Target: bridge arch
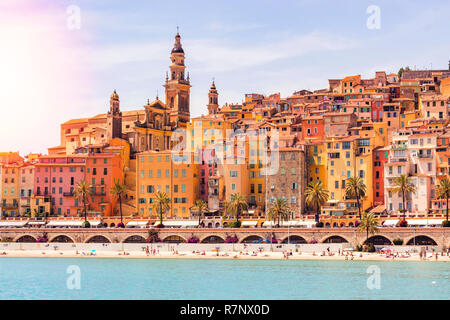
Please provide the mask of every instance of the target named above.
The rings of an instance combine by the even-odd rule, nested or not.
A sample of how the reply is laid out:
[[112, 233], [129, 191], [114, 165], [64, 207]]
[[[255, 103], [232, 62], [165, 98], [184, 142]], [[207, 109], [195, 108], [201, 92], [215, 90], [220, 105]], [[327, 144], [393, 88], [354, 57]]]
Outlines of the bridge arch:
[[64, 234], [60, 234], [55, 236], [48, 242], [65, 243], [74, 243], [75, 241], [70, 237]]
[[225, 243], [225, 240], [220, 236], [214, 235], [210, 235], [208, 236], [207, 236], [200, 241], [202, 243], [213, 243], [211, 244], [220, 243]]
[[29, 243], [35, 243], [37, 242], [37, 238], [34, 236], [27, 234], [23, 234], [18, 236], [17, 236], [14, 242]]
[[349, 243], [349, 241], [345, 238], [339, 235], [331, 235], [333, 236], [328, 236], [320, 242], [325, 243]]
[[185, 243], [186, 241], [187, 240], [178, 235], [172, 235], [165, 237], [162, 242], [165, 243]]
[[305, 238], [301, 236], [297, 235], [290, 235], [290, 236], [283, 239], [284, 240], [281, 242], [285, 244], [289, 242], [289, 244], [307, 244], [307, 242]]
[[410, 245], [419, 245], [432, 246], [437, 245], [437, 242], [432, 238], [428, 236], [424, 235], [419, 235], [414, 237], [413, 237], [405, 244]]
[[105, 236], [103, 235], [96, 235], [92, 236], [85, 241], [85, 243], [112, 243], [112, 241]]
[[247, 236], [240, 241], [240, 243], [252, 243], [257, 242], [257, 243], [261, 242], [265, 240], [264, 238], [258, 235], [250, 235], [248, 236]]
[[146, 243], [147, 241], [147, 239], [140, 235], [133, 235], [126, 237], [123, 241], [123, 243]]
[[375, 235], [370, 237], [364, 241], [364, 244], [383, 245], [392, 245], [392, 241], [386, 237], [384, 236], [379, 235]]

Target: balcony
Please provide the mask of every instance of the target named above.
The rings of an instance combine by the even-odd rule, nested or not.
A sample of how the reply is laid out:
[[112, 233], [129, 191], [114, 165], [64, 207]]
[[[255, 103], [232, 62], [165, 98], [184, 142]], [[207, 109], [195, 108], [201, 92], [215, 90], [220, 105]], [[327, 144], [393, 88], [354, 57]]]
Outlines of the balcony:
[[433, 158], [432, 154], [420, 154], [419, 152], [418, 157], [421, 158], [427, 159], [431, 159]]
[[394, 163], [402, 162], [406, 162], [408, 161], [407, 156], [394, 156], [389, 158], [389, 162]]
[[18, 203], [16, 202], [9, 203], [7, 202], [3, 202], [5, 203], [0, 203], [0, 207], [5, 209], [9, 209], [9, 208], [13, 209], [14, 208], [18, 208]]
[[74, 195], [74, 193], [72, 192], [65, 192], [64, 191], [63, 196], [68, 197], [73, 197]]

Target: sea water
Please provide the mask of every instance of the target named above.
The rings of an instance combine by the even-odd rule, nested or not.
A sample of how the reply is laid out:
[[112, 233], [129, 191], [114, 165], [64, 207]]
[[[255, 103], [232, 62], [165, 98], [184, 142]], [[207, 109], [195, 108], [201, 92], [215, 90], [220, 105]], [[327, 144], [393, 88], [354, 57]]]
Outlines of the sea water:
[[[446, 262], [362, 261], [265, 260], [155, 259], [63, 258], [6, 258], [0, 258], [0, 299], [240, 299], [429, 299], [449, 299], [450, 287], [450, 264]], [[373, 277], [378, 277], [375, 282]]]

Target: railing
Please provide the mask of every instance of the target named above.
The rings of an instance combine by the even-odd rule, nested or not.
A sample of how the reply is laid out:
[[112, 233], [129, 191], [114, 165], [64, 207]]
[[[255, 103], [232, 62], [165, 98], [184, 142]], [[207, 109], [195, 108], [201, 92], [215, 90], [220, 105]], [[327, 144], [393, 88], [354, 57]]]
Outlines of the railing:
[[5, 208], [18, 208], [18, 203], [14, 202], [15, 203], [0, 203], [0, 207]]
[[421, 158], [432, 158], [432, 154], [418, 154], [418, 157]]
[[72, 192], [65, 192], [64, 191], [63, 196], [70, 197], [74, 196], [74, 193]]

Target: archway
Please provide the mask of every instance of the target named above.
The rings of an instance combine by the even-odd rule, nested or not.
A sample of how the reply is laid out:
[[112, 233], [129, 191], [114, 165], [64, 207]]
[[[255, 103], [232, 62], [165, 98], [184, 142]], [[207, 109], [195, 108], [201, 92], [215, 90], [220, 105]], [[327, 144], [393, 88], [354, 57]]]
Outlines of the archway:
[[209, 243], [213, 244], [218, 243], [225, 243], [225, 240], [219, 236], [211, 235], [202, 240], [201, 243]]
[[261, 237], [256, 235], [252, 235], [250, 236], [249, 236], [245, 238], [240, 242], [243, 243], [259, 243], [265, 240]]
[[217, 223], [216, 221], [215, 228], [219, 228], [220, 227], [220, 223], [218, 221]]
[[383, 245], [392, 245], [392, 242], [387, 238], [383, 236], [379, 235], [375, 236], [373, 236], [364, 241], [364, 244]]
[[307, 242], [303, 237], [296, 235], [292, 235], [290, 236], [285, 238], [282, 242], [282, 243], [297, 244], [307, 244]]
[[146, 239], [143, 237], [139, 235], [133, 235], [128, 237], [122, 242], [125, 243], [146, 243]]
[[111, 223], [110, 226], [111, 227], [115, 227], [115, 223]]
[[99, 235], [97, 235], [92, 237], [85, 242], [88, 243], [111, 243], [110, 239], [109, 241], [105, 236]]
[[345, 223], [343, 222], [341, 222], [340, 225], [340, 227], [345, 227]]
[[33, 243], [37, 242], [37, 239], [32, 236], [28, 235], [22, 235], [24, 236], [20, 236], [16, 241], [16, 242], [25, 243]]
[[212, 228], [212, 226], [213, 226], [211, 222], [209, 222], [207, 226], [208, 228]]
[[187, 241], [183, 238], [177, 235], [173, 235], [165, 238], [162, 242], [167, 243], [183, 243]]
[[55, 237], [49, 242], [66, 243], [72, 243], [74, 242], [73, 239], [72, 239], [66, 235], [59, 235]]
[[325, 225], [325, 228], [330, 228], [331, 226], [329, 222], [328, 221]]
[[340, 236], [336, 235], [326, 238], [323, 242], [324, 243], [348, 243], [348, 241], [344, 238]]
[[353, 222], [351, 222], [347, 225], [350, 227], [354, 227], [354, 226]]
[[338, 226], [337, 222], [334, 222], [333, 224], [333, 228], [339, 227]]
[[434, 246], [438, 244], [431, 238], [427, 236], [423, 235], [419, 235], [419, 236], [414, 237], [407, 242], [407, 245], [419, 245]]

